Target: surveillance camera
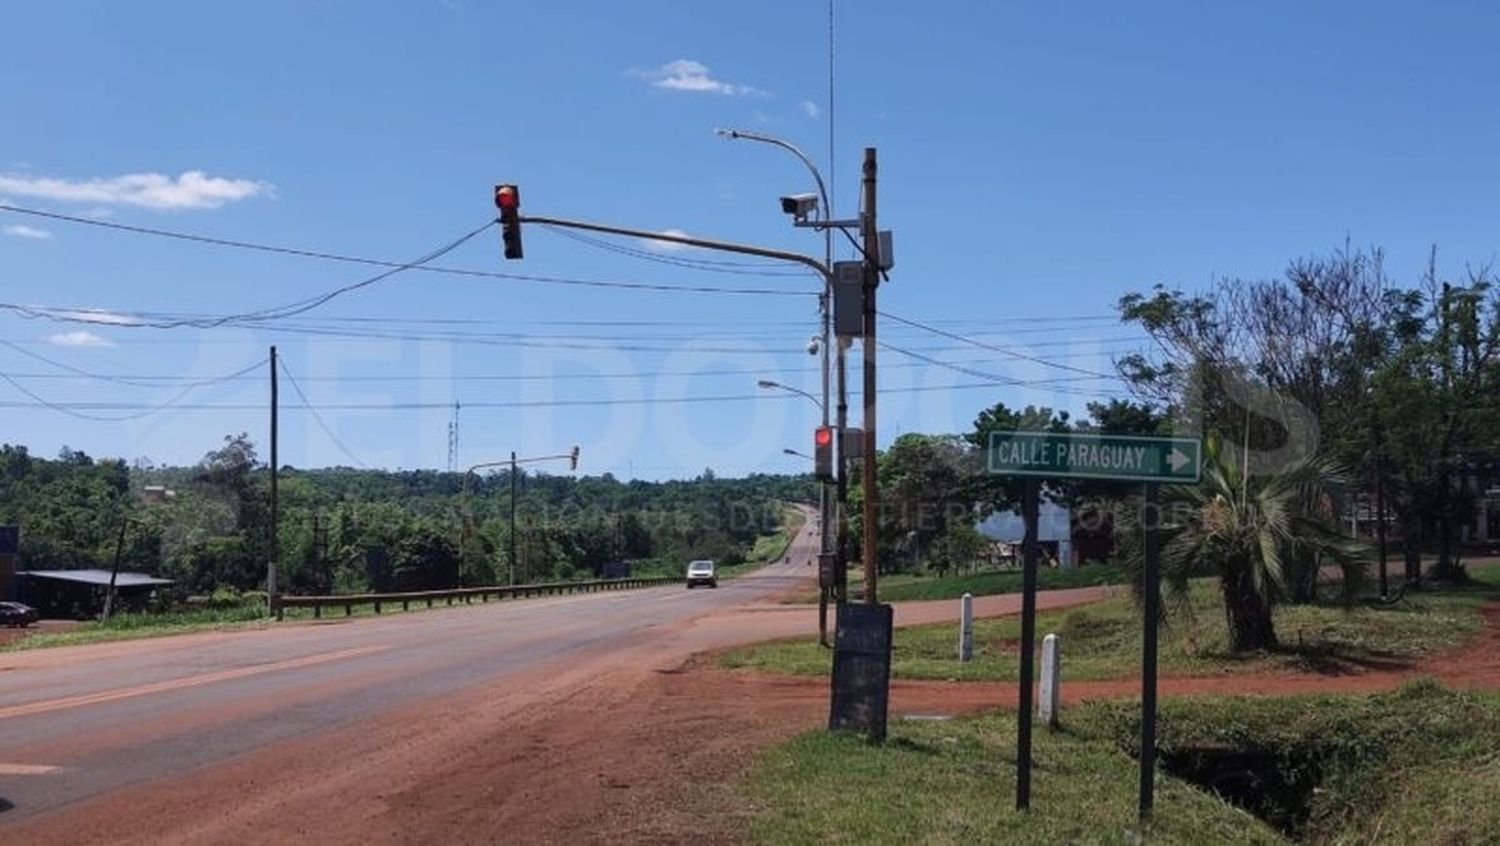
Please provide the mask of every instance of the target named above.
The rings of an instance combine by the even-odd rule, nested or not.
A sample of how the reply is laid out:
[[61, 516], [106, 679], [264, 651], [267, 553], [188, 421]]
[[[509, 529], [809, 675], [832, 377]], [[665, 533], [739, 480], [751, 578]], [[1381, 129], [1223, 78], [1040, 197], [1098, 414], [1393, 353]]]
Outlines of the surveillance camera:
[[818, 194], [804, 193], [780, 197], [780, 201], [783, 213], [791, 215], [798, 220], [804, 220], [816, 211], [818, 207]]
[[817, 355], [820, 350], [820, 339], [815, 336], [808, 341], [807, 351], [809, 355]]

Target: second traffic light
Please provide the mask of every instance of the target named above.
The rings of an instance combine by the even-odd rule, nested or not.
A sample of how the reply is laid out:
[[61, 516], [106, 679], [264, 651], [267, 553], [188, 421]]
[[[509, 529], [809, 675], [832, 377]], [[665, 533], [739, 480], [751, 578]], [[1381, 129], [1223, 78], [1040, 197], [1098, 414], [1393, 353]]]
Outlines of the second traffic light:
[[833, 428], [824, 426], [815, 429], [814, 444], [814, 453], [815, 475], [820, 481], [834, 481], [834, 472], [833, 451], [834, 445]]
[[505, 259], [522, 259], [523, 255], [519, 214], [519, 188], [513, 184], [502, 184], [495, 187], [494, 202], [499, 211]]

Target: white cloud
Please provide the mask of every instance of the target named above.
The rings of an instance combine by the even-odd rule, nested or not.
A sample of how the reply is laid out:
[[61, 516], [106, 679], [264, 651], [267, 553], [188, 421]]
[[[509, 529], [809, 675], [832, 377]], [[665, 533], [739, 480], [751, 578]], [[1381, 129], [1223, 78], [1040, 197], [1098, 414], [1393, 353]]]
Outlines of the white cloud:
[[713, 77], [708, 66], [700, 62], [686, 59], [679, 59], [665, 64], [656, 69], [643, 71], [632, 71], [632, 75], [649, 80], [653, 86], [668, 90], [702, 93], [713, 93], [731, 96], [750, 95], [762, 95], [767, 93], [749, 85], [727, 82]]
[[81, 330], [64, 333], [55, 334], [48, 337], [47, 342], [55, 346], [72, 347], [114, 347], [114, 343], [91, 332]]
[[809, 100], [804, 100], [799, 103], [799, 107], [808, 118], [813, 119], [817, 119], [820, 115], [820, 110], [817, 104]]
[[36, 177], [19, 174], [0, 174], [0, 192], [55, 201], [111, 205], [128, 205], [158, 210], [213, 209], [228, 203], [274, 193], [274, 187], [268, 182], [210, 176], [202, 171], [191, 170], [174, 177], [159, 173], [135, 173], [112, 177], [82, 180]]
[[[661, 253], [675, 253], [695, 249], [688, 245], [645, 238], [641, 238], [641, 243], [645, 249]], [[679, 237], [690, 237], [686, 232], [680, 229], [670, 228], [661, 231], [661, 234]]]
[[22, 224], [6, 226], [3, 230], [5, 234], [10, 236], [29, 239], [44, 240], [51, 239], [53, 236], [50, 231]]

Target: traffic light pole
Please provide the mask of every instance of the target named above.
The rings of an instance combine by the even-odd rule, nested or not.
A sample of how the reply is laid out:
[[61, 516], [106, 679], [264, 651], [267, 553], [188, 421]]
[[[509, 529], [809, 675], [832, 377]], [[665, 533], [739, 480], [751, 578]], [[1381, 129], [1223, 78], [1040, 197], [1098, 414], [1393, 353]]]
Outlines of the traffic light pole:
[[465, 472], [465, 486], [467, 486], [467, 478], [477, 470], [505, 466], [509, 468], [510, 479], [508, 566], [509, 572], [508, 581], [513, 587], [516, 583], [517, 546], [516, 542], [517, 482], [519, 464], [523, 464], [566, 459], [570, 460], [572, 469], [576, 470], [579, 456], [579, 449], [576, 445], [570, 453], [518, 458], [516, 452], [512, 451], [509, 460], [486, 462], [472, 465]]
[[880, 275], [878, 230], [876, 223], [876, 187], [877, 165], [875, 148], [866, 148], [864, 152], [861, 220], [864, 260], [864, 336], [862, 340], [864, 421], [862, 465], [863, 507], [863, 527], [862, 552], [864, 575], [864, 601], [869, 604], [877, 604], [877, 516], [878, 512], [876, 437], [876, 292]]

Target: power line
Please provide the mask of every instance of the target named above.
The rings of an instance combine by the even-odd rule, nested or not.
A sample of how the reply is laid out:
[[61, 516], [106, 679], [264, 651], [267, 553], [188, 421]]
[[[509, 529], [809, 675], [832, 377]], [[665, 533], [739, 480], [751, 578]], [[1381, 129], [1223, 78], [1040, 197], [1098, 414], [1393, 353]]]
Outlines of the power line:
[[[1022, 387], [1048, 386], [1061, 393], [1085, 396], [1098, 396], [1097, 392], [1057, 386], [1046, 380], [1028, 381], [1009, 379], [954, 363], [940, 360], [882, 341], [877, 341], [881, 347], [925, 362], [971, 376], [996, 380], [1003, 380], [1003, 384]], [[1118, 376], [1091, 375], [1091, 378], [1118, 379]]]
[[362, 469], [368, 469], [367, 465], [356, 456], [334, 433], [318, 412], [316, 407], [310, 402], [290, 370], [286, 365], [284, 360], [279, 360], [278, 365], [289, 381], [295, 392], [302, 401], [304, 407], [310, 414], [316, 423], [335, 446], [358, 467]]
[[[689, 405], [728, 402], [787, 401], [800, 399], [794, 394], [763, 393], [677, 397], [645, 397], [625, 399], [594, 398], [571, 400], [465, 401], [464, 408], [497, 409], [569, 407], [598, 407], [644, 405]], [[452, 409], [449, 401], [368, 403], [340, 403], [313, 405], [305, 401], [301, 404], [279, 404], [280, 410], [357, 411], [419, 411]], [[60, 411], [82, 410], [126, 410], [143, 408], [142, 404], [94, 401], [64, 402], [48, 402], [28, 392], [37, 402], [0, 401], [0, 408], [26, 408], [45, 407]], [[1013, 381], [985, 381], [952, 385], [926, 386], [880, 389], [880, 394], [901, 394], [1014, 387]], [[182, 403], [175, 406], [178, 411], [264, 411], [266, 403], [236, 403], [200, 404]], [[1082, 392], [1090, 396], [1107, 396], [1111, 395]], [[9, 380], [9, 376], [0, 372], [0, 379]], [[254, 366], [263, 366], [264, 360]]]
[[[18, 391], [32, 399], [35, 403], [0, 402], [0, 407], [43, 407], [81, 419], [99, 422], [122, 422], [144, 418], [171, 408], [192, 408], [180, 401], [199, 388], [217, 381], [226, 381], [249, 372], [263, 365], [267, 359], [262, 359], [224, 377], [199, 384], [188, 385], [166, 402], [154, 405], [94, 404], [50, 401], [22, 385], [9, 374], [0, 373], [0, 379], [5, 381]], [[84, 409], [99, 410], [123, 410], [131, 408], [138, 409], [135, 413], [108, 416], [87, 413]], [[90, 375], [83, 371], [78, 371], [83, 375]]]
[[731, 274], [769, 276], [807, 276], [813, 272], [809, 269], [794, 270], [786, 268], [785, 263], [757, 262], [700, 259], [682, 256], [669, 256], [647, 250], [628, 247], [578, 232], [547, 224], [537, 224], [547, 231], [602, 250], [660, 264], [698, 270]]
[[918, 322], [880, 311], [879, 315], [888, 319], [977, 347], [1001, 353], [1049, 367], [1108, 378], [1115, 378], [1111, 375], [1073, 366], [1058, 363], [1003, 347], [969, 338]]
[[[422, 272], [530, 283], [670, 293], [704, 293], [773, 296], [816, 297], [817, 293], [773, 288], [735, 287], [700, 285], [674, 285], [506, 273], [429, 265], [411, 267], [406, 263], [396, 262], [329, 252], [207, 236], [76, 216], [0, 203], [0, 210], [65, 222], [136, 234], [160, 237], [208, 245], [329, 261], [390, 268], [416, 269]], [[494, 224], [493, 219], [480, 230]]]
[[319, 295], [284, 305], [251, 312], [207, 318], [184, 318], [154, 321], [132, 319], [125, 315], [114, 313], [105, 314], [95, 310], [71, 310], [55, 311], [37, 307], [0, 303], [0, 308], [15, 312], [29, 318], [40, 318], [63, 322], [113, 326], [127, 328], [147, 328], [162, 329], [193, 328], [206, 329], [230, 325], [253, 324], [275, 319], [283, 319], [308, 312], [342, 295], [374, 284], [403, 271], [421, 266], [457, 248], [494, 224], [490, 222], [415, 260], [397, 265], [372, 276], [336, 288]]
[[[352, 375], [332, 376], [303, 376], [303, 382], [505, 382], [640, 379], [670, 376], [700, 376], [814, 374], [821, 372], [816, 368], [777, 368], [770, 371], [763, 367], [684, 370], [645, 370], [633, 372], [573, 372], [549, 374], [453, 374], [442, 376], [415, 374]], [[151, 388], [184, 384], [210, 384], [230, 377], [219, 377], [203, 380], [187, 377], [141, 374], [97, 374], [78, 371], [77, 375], [66, 373], [9, 373], [12, 378], [24, 380], [52, 380], [81, 378], [104, 379], [128, 385]], [[1045, 384], [1074, 381], [1081, 382], [1113, 377], [1076, 375], [1054, 377], [1024, 384]], [[1007, 364], [1009, 359], [982, 358], [948, 363], [960, 365]], [[883, 366], [896, 369], [926, 367], [930, 362], [921, 361], [892, 362]], [[259, 377], [252, 374], [233, 377], [242, 380], [259, 381]]]

